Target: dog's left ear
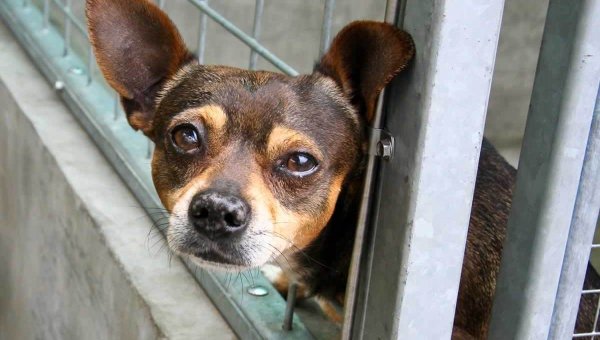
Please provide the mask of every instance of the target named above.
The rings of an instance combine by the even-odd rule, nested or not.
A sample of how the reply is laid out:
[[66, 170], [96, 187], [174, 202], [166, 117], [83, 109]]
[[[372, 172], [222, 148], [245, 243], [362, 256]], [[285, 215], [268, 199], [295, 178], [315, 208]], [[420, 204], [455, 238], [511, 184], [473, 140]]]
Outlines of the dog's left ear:
[[107, 81], [119, 94], [129, 122], [134, 129], [142, 131], [150, 137], [157, 93], [166, 80], [192, 58], [175, 26], [163, 11], [148, 0], [86, 0], [86, 11], [90, 38], [99, 67]]
[[415, 51], [413, 41], [409, 34], [387, 23], [368, 21], [356, 21], [343, 28], [334, 39], [329, 50], [322, 59], [315, 70], [334, 79], [369, 123], [374, 117], [379, 93], [393, 78], [397, 74], [406, 67], [414, 55]]

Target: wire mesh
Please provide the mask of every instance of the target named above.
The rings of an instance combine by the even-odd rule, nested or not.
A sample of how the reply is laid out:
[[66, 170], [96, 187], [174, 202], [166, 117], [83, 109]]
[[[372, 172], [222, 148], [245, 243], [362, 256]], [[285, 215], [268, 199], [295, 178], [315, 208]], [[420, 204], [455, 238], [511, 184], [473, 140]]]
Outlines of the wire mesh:
[[[598, 318], [600, 315], [600, 286], [597, 282], [596, 284], [588, 287], [584, 286], [581, 291], [581, 299], [591, 299], [595, 305], [595, 312], [593, 325], [591, 329], [583, 330], [579, 332], [574, 331], [573, 338], [588, 338], [592, 340], [600, 339], [600, 330], [598, 327]], [[600, 264], [600, 220], [597, 225], [593, 243], [590, 247], [590, 251], [588, 271], [593, 270]], [[586, 276], [595, 274], [593, 273], [586, 273]]]

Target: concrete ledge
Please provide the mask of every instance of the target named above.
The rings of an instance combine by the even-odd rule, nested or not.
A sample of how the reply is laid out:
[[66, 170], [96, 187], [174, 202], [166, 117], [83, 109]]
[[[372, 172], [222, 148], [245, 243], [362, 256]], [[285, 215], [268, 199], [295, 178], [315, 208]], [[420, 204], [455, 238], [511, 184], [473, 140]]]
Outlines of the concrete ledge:
[[202, 290], [178, 258], [170, 259], [163, 236], [151, 232], [152, 222], [85, 133], [51, 90], [0, 22], [0, 334], [7, 339], [148, 339], [157, 338], [184, 339], [230, 339], [236, 337]]

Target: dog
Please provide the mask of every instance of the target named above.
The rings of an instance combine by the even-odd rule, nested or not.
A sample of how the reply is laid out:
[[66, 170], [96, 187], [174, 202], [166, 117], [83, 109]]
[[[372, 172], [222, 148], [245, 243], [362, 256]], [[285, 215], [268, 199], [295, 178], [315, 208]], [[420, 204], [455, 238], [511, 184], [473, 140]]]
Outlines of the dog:
[[[395, 76], [408, 67], [415, 52], [415, 46], [409, 34], [385, 23], [362, 21], [351, 23], [340, 31], [312, 74], [293, 77], [266, 71], [249, 71], [231, 67], [200, 65], [186, 47], [174, 24], [158, 7], [146, 0], [87, 0], [86, 11], [90, 38], [99, 67], [109, 85], [117, 91], [131, 127], [144, 133], [155, 145], [152, 161], [153, 182], [161, 201], [170, 214], [167, 236], [170, 249], [203, 267], [230, 270], [253, 268], [277, 261], [282, 270], [267, 273], [275, 287], [284, 295], [290, 279], [300, 283], [299, 297], [317, 296], [324, 310], [335, 320], [341, 320], [327, 301], [343, 303], [367, 154], [367, 128], [374, 117], [379, 93]], [[516, 172], [484, 138], [482, 146], [454, 324], [453, 339], [485, 339], [487, 332]], [[591, 331], [597, 297], [586, 296], [582, 300], [576, 329]], [[600, 282], [597, 274], [590, 266], [585, 286]]]

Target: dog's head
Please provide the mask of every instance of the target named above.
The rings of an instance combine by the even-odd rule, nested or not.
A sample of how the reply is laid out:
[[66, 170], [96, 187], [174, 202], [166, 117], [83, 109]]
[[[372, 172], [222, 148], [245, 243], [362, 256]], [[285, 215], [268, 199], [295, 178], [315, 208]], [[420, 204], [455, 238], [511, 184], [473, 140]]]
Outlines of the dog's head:
[[313, 74], [294, 77], [263, 71], [248, 71], [230, 67], [200, 65], [186, 48], [175, 26], [159, 8], [146, 0], [87, 0], [87, 13], [90, 36], [99, 66], [109, 84], [120, 94], [129, 124], [156, 143], [152, 163], [153, 181], [162, 202], [171, 215], [167, 234], [170, 247], [178, 253], [187, 255], [201, 265], [234, 268], [259, 266], [290, 249], [302, 249], [314, 239], [328, 223], [334, 211], [341, 191], [358, 169], [365, 152], [366, 138], [365, 128], [374, 114], [379, 91], [411, 60], [413, 52], [412, 40], [407, 34], [383, 23], [355, 22], [344, 28], [335, 39]]

